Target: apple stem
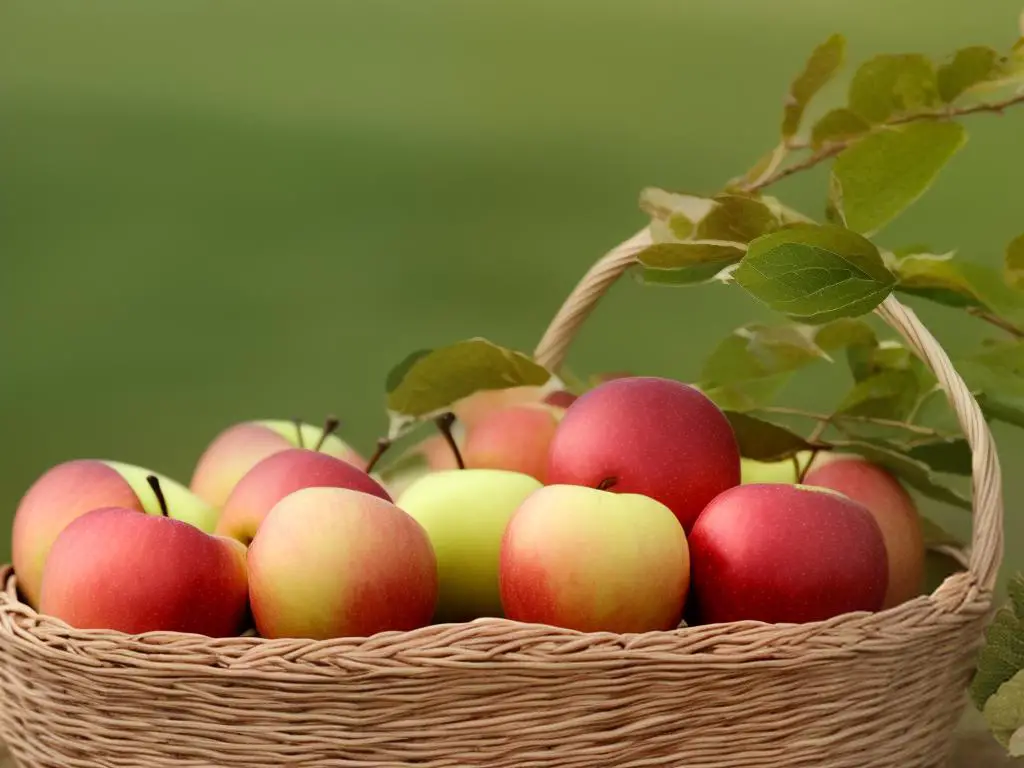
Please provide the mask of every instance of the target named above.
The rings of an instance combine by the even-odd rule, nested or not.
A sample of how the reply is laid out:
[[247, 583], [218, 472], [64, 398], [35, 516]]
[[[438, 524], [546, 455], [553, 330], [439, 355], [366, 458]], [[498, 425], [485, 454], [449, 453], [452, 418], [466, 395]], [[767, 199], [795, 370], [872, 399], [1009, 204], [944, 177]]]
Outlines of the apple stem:
[[797, 472], [797, 484], [802, 484], [804, 481], [815, 459], [821, 450], [815, 447], [803, 468], [800, 467], [798, 458], [794, 455], [793, 459], [796, 464]]
[[383, 437], [378, 439], [376, 449], [366, 466], [365, 471], [366, 474], [370, 474], [384, 454], [391, 446], [391, 439]]
[[319, 452], [328, 437], [337, 431], [340, 425], [340, 420], [335, 416], [329, 416], [326, 420], [321, 434], [313, 450]]
[[298, 448], [305, 448], [302, 430], [303, 423], [302, 423], [301, 419], [293, 418], [292, 421], [296, 429], [297, 443]]
[[435, 423], [447, 442], [454, 456], [459, 469], [465, 469], [464, 461], [453, 434], [451, 430], [456, 418], [453, 412], [449, 412], [435, 418]]
[[163, 517], [169, 517], [169, 514], [166, 499], [162, 491], [159, 480], [155, 475], [147, 475], [147, 481], [156, 496]]
[[617, 484], [617, 478], [612, 476], [605, 478], [599, 482], [597, 486], [597, 490], [608, 490], [612, 487]]

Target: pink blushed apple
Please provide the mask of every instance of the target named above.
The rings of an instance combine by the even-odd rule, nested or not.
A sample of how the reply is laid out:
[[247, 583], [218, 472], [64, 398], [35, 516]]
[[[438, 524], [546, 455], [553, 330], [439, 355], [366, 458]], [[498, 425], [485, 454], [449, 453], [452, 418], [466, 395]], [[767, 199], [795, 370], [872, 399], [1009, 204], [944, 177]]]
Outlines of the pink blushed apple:
[[364, 637], [388, 630], [411, 630], [428, 624], [434, 612], [438, 594], [437, 562], [425, 530], [410, 516], [385, 499], [356, 491], [336, 488], [306, 488], [283, 498], [267, 515], [249, 549], [248, 572], [252, 610], [259, 634], [269, 638], [296, 637], [320, 639], [348, 636]]
[[524, 404], [499, 408], [481, 416], [467, 431], [462, 453], [467, 468], [500, 469], [529, 475], [542, 483], [546, 480], [549, 448], [564, 409], [546, 405]]

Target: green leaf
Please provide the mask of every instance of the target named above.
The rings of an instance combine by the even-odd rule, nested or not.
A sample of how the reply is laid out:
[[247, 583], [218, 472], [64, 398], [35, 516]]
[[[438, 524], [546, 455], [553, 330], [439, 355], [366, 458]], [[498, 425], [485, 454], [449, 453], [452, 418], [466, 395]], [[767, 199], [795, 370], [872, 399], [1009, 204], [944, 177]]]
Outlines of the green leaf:
[[815, 344], [812, 336], [803, 327], [792, 325], [770, 325], [751, 323], [737, 329], [719, 343], [705, 361], [701, 374], [701, 386], [712, 387], [771, 376], [776, 374], [795, 371], [817, 360], [829, 360], [827, 354]]
[[649, 268], [665, 270], [688, 269], [704, 266], [714, 267], [716, 273], [725, 267], [740, 261], [744, 255], [744, 251], [736, 247], [689, 242], [664, 242], [651, 245], [638, 253], [636, 257], [641, 264]]
[[545, 384], [553, 377], [549, 372], [525, 354], [501, 347], [485, 339], [473, 338], [444, 347], [411, 355], [394, 368], [388, 376], [387, 407], [391, 416], [391, 437], [396, 438], [412, 422], [442, 414], [458, 401], [478, 391]]
[[827, 324], [817, 327], [813, 337], [814, 342], [822, 349], [827, 352], [831, 352], [846, 348], [855, 348], [864, 346], [877, 347], [877, 337], [870, 325], [862, 319], [856, 318], [841, 318]]
[[918, 122], [876, 132], [853, 144], [838, 155], [832, 168], [832, 177], [841, 193], [841, 200], [833, 200], [849, 228], [867, 235], [877, 231], [920, 198], [933, 182], [942, 168], [966, 142], [966, 131], [956, 122]]
[[967, 510], [972, 510], [972, 502], [956, 491], [940, 483], [927, 465], [907, 455], [901, 446], [895, 445], [883, 440], [870, 440], [865, 438], [860, 440], [846, 441], [831, 441], [836, 448], [857, 454], [887, 469], [897, 477], [927, 497]]
[[994, 737], [1005, 747], [1009, 748], [1011, 737], [1024, 726], [1024, 671], [1016, 673], [1011, 679], [1002, 684], [999, 688], [986, 702], [983, 709], [983, 714]]
[[818, 324], [844, 317], [853, 317], [869, 313], [891, 292], [896, 279], [885, 266], [877, 249], [871, 242], [849, 230], [831, 225], [798, 225], [754, 240], [732, 278], [756, 298], [775, 310], [805, 322]]
[[695, 239], [733, 242], [745, 244], [762, 235], [776, 230], [780, 224], [768, 205], [755, 198], [741, 195], [722, 195], [714, 198], [714, 207], [696, 224]]
[[730, 384], [709, 386], [697, 385], [721, 410], [743, 412], [753, 410], [772, 402], [782, 390], [792, 377], [791, 371], [759, 378], [739, 381]]
[[[955, 366], [968, 386], [976, 395], [984, 410], [996, 412], [998, 418], [1009, 423], [1017, 423], [1012, 410], [1024, 408], [1024, 344], [1020, 341], [1008, 341], [994, 344], [974, 354], [958, 358], [955, 362]], [[1001, 409], [1011, 413], [998, 414]]]
[[1024, 295], [1007, 285], [999, 271], [983, 265], [945, 255], [916, 254], [899, 260], [894, 269], [898, 280], [897, 291], [905, 294], [918, 296], [944, 305], [958, 308], [973, 307], [985, 310], [1010, 320], [1024, 318]]
[[972, 476], [972, 451], [965, 438], [955, 438], [928, 443], [920, 444], [911, 448], [908, 453], [910, 457], [927, 465], [937, 472], [967, 476]]
[[947, 103], [953, 102], [961, 95], [976, 86], [998, 77], [1002, 70], [1000, 63], [1001, 57], [998, 52], [988, 46], [972, 46], [958, 50], [950, 61], [940, 66], [937, 73], [937, 82], [939, 94], [942, 100]]
[[726, 410], [726, 415], [736, 436], [741, 456], [759, 461], [768, 462], [780, 461], [791, 457], [803, 451], [812, 450], [813, 446], [801, 436], [784, 427], [744, 413]]
[[721, 279], [722, 270], [728, 267], [713, 263], [707, 263], [679, 269], [665, 269], [641, 268], [636, 274], [638, 281], [643, 285], [659, 287], [685, 287], [712, 282]]
[[982, 393], [977, 398], [984, 414], [988, 420], [998, 421], [1024, 429], [1024, 407], [1002, 401], [996, 395], [995, 397]]
[[961, 433], [962, 429], [943, 389], [936, 382], [929, 390], [923, 393], [914, 413], [913, 423], [920, 426], [928, 427], [952, 436]]
[[925, 573], [924, 578], [926, 594], [931, 594], [949, 577], [964, 570], [962, 564], [955, 558], [945, 552], [928, 549], [925, 554]]
[[828, 112], [817, 121], [812, 128], [811, 135], [811, 144], [813, 148], [818, 149], [827, 144], [835, 142], [844, 142], [862, 135], [871, 130], [871, 124], [855, 112], [847, 108], [837, 108]]
[[919, 516], [919, 521], [921, 526], [924, 543], [926, 547], [946, 546], [962, 548], [964, 543], [948, 532], [929, 518], [923, 516]]
[[916, 375], [908, 370], [889, 369], [876, 374], [857, 383], [841, 402], [836, 411], [840, 415], [867, 417], [902, 421], [909, 417], [919, 398], [919, 385]]
[[1010, 602], [998, 611], [985, 633], [985, 642], [979, 654], [975, 673], [970, 688], [970, 695], [976, 707], [983, 712], [989, 701], [1003, 685], [1019, 674], [1024, 667], [1024, 602], [1021, 596], [1024, 586], [1021, 575], [1017, 574], [1009, 582]]
[[1019, 290], [1024, 289], [1024, 234], [1021, 234], [1009, 243], [1006, 250], [1004, 262], [1004, 276], [1007, 283], [1014, 288]]
[[858, 69], [851, 81], [848, 93], [849, 107], [871, 123], [880, 123], [895, 115], [904, 114], [934, 105], [939, 102], [937, 78], [933, 63], [926, 56], [919, 54], [881, 54], [863, 63]]
[[846, 42], [844, 36], [835, 34], [815, 48], [805, 65], [803, 71], [792, 81], [785, 105], [781, 133], [784, 138], [789, 138], [796, 134], [799, 129], [803, 114], [809, 102], [834, 76], [841, 67], [845, 56]]

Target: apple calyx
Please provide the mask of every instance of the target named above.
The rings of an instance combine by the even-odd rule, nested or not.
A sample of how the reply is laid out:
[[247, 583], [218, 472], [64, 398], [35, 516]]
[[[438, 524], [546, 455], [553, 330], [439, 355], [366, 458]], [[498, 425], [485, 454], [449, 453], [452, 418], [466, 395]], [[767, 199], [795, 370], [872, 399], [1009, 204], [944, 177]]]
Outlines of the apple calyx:
[[166, 499], [160, 486], [159, 479], [154, 475], [147, 475], [147, 481], [156, 496], [163, 517], [169, 517], [169, 513]]
[[336, 416], [330, 415], [325, 421], [322, 432], [313, 450], [316, 452], [320, 451], [328, 437], [336, 432], [340, 426], [340, 421]]
[[436, 418], [435, 423], [441, 432], [454, 455], [457, 465], [459, 469], [464, 469], [465, 465], [464, 461], [452, 432], [452, 427], [456, 418], [453, 412], [448, 412]]
[[601, 480], [596, 487], [597, 490], [606, 491], [616, 485], [619, 479], [613, 476], [609, 476]]
[[369, 460], [364, 470], [365, 473], [369, 475], [385, 453], [391, 447], [391, 439], [384, 437], [378, 439], [375, 451]]
[[305, 447], [302, 431], [303, 421], [298, 418], [293, 418], [292, 421], [296, 431], [297, 447], [301, 449]]

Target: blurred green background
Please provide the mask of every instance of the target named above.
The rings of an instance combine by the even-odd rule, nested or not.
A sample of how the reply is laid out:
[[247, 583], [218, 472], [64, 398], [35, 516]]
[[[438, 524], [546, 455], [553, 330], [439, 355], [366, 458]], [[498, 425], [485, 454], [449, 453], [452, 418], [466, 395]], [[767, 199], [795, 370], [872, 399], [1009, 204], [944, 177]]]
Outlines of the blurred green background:
[[[218, 430], [242, 419], [300, 415], [315, 422], [334, 411], [345, 420], [345, 435], [366, 452], [385, 427], [382, 392], [385, 373], [409, 351], [476, 335], [530, 350], [561, 301], [594, 258], [645, 223], [635, 201], [647, 184], [709, 193], [746, 168], [776, 141], [782, 95], [812, 46], [834, 31], [846, 33], [855, 62], [880, 51], [940, 54], [977, 42], [1006, 49], [1016, 37], [1020, 0], [864, 0], [852, 4], [802, 0], [456, 1], [235, 0], [140, 3], [133, 0], [6, 0], [0, 7], [0, 419], [5, 434], [0, 465], [0, 507], [10, 513], [33, 478], [58, 461], [85, 456], [116, 458], [163, 471], [187, 483], [196, 457]], [[765, 313], [735, 288], [646, 289], [628, 280], [616, 287], [579, 336], [570, 363], [579, 372], [619, 369], [693, 379], [705, 354], [730, 328]], [[937, 188], [883, 233], [889, 244], [925, 241], [995, 265], [1009, 239], [1024, 229], [1022, 113], [971, 118], [971, 142], [942, 175]], [[1024, 453], [1022, 436], [999, 430], [1008, 502], [1007, 571], [1024, 567], [1018, 506], [1024, 479], [1014, 468]], [[963, 315], [922, 306], [922, 315], [952, 349], [973, 343], [980, 329]], [[821, 170], [776, 189], [793, 203], [818, 214], [825, 194]], [[936, 511], [963, 533], [967, 515]], [[841, 93], [840, 83], [818, 105], [819, 112]]]

